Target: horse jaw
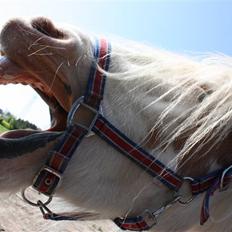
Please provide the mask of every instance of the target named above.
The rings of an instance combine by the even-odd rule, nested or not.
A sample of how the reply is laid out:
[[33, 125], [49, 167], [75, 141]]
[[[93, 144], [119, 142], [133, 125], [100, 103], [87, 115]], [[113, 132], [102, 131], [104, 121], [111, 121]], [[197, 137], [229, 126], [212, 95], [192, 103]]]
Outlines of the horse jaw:
[[[129, 214], [133, 215], [142, 213], [144, 209], [150, 209], [159, 208], [166, 201], [172, 197], [172, 193], [159, 183], [155, 181], [139, 167], [135, 165], [125, 157], [109, 146], [101, 139], [95, 136], [85, 139], [74, 155], [71, 162], [64, 175], [61, 187], [58, 189], [57, 194], [60, 194], [67, 200], [78, 206], [99, 211], [106, 218], [112, 218], [117, 216]], [[78, 34], [73, 35], [68, 33], [71, 39], [65, 40], [45, 35], [39, 31], [30, 24], [17, 20], [12, 20], [4, 27], [0, 37], [3, 51], [6, 57], [29, 74], [29, 80], [35, 80], [42, 84], [42, 90], [51, 89], [52, 95], [47, 95], [54, 97], [61, 108], [67, 113], [70, 108], [72, 103], [76, 98], [84, 93], [91, 64], [92, 44], [89, 38], [87, 40], [84, 35]], [[107, 79], [103, 107], [104, 115], [121, 130], [134, 140], [139, 143], [143, 140], [149, 130], [141, 115], [137, 115], [138, 109], [131, 106], [130, 98], [128, 98], [128, 89], [122, 88], [119, 95], [118, 87], [122, 85], [122, 80], [112, 79]], [[2, 160], [2, 164], [8, 164], [9, 168], [4, 169], [7, 174], [10, 169], [14, 170], [14, 178], [18, 177], [17, 186], [31, 184], [33, 177], [46, 159], [45, 152], [49, 149], [47, 146], [15, 159], [9, 160]], [[55, 56], [40, 56], [35, 53], [43, 44], [47, 45], [46, 52], [53, 52]], [[112, 63], [122, 64], [127, 61], [119, 56], [113, 56]], [[9, 186], [16, 186], [11, 178], [12, 183], [6, 182]], [[17, 168], [17, 163], [23, 164], [23, 168]], [[55, 46], [66, 49], [51, 49]], [[117, 71], [113, 65], [111, 72]], [[3, 72], [7, 72], [8, 68], [6, 68]], [[42, 26], [39, 20], [38, 25]], [[126, 109], [126, 118], [125, 115], [125, 105]], [[26, 75], [22, 75], [24, 79]]]
[[[1, 61], [0, 84], [17, 83], [21, 83], [31, 85], [37, 91], [44, 94], [43, 98], [49, 105], [52, 101], [52, 111], [58, 107], [67, 114], [76, 98], [82, 95], [86, 84], [86, 78], [82, 78], [83, 75], [87, 76], [90, 68], [91, 62], [89, 58], [91, 55], [91, 42], [77, 32], [73, 33], [54, 26], [50, 20], [43, 18], [38, 18], [30, 22], [26, 22], [20, 19], [10, 20], [3, 28], [0, 35], [1, 51], [7, 59], [5, 63]], [[89, 47], [89, 51], [86, 51], [85, 47]], [[81, 65], [81, 69], [77, 68]], [[67, 116], [63, 114], [63, 117]]]
[[45, 132], [47, 133], [38, 133], [27, 136], [23, 140], [22, 138], [16, 139], [0, 138], [0, 150], [1, 148], [0, 163], [1, 168], [0, 171], [0, 184], [1, 192], [5, 192], [7, 193], [12, 192], [16, 192], [26, 187], [31, 185], [34, 177], [37, 172], [44, 164], [48, 158], [49, 152], [58, 140], [60, 133]]

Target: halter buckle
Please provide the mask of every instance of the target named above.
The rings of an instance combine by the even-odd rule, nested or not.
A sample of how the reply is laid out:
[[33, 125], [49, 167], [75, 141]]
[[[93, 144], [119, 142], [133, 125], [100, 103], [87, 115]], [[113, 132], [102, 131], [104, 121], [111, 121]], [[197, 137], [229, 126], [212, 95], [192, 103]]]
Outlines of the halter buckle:
[[173, 199], [167, 202], [162, 206], [153, 212], [147, 209], [145, 210], [141, 216], [142, 216], [144, 220], [147, 224], [150, 228], [151, 227], [157, 224], [159, 216], [163, 214], [162, 213], [171, 207], [178, 202], [180, 198], [179, 196], [175, 196]]
[[183, 183], [181, 187], [178, 192], [179, 196], [178, 202], [183, 205], [189, 204], [193, 199], [194, 197], [191, 191], [190, 183], [194, 181], [195, 180], [191, 177], [183, 177]]
[[[84, 100], [84, 96], [82, 96], [76, 100], [71, 109], [68, 115], [67, 123], [69, 127], [70, 126], [74, 124], [79, 126], [87, 130], [88, 132], [86, 136], [90, 136], [92, 132], [92, 129], [101, 111], [101, 108], [99, 111], [91, 106], [85, 103]], [[80, 117], [79, 113], [81, 113], [85, 116]]]
[[[60, 184], [62, 177], [62, 176], [60, 173], [53, 169], [47, 166], [44, 166], [35, 177], [33, 183], [32, 187], [39, 192], [42, 193], [47, 196], [52, 196], [57, 188]], [[39, 181], [42, 177], [43, 181]]]
[[147, 209], [141, 214], [143, 215], [141, 215], [146, 223], [150, 228], [157, 224], [157, 215], [155, 215]]
[[219, 191], [223, 191], [227, 190], [228, 186], [227, 180], [224, 178], [226, 178], [226, 174], [232, 169], [232, 165], [231, 165], [225, 169], [222, 173], [220, 180], [219, 187]]
[[[40, 207], [39, 203], [37, 202], [41, 202], [42, 204], [42, 201], [40, 200], [34, 201], [28, 197], [26, 193], [27, 189], [31, 187], [31, 186], [28, 187], [22, 190], [21, 195], [24, 201], [31, 205], [32, 206], [36, 207]], [[47, 196], [47, 200], [44, 201], [43, 204], [45, 206], [47, 205], [52, 201], [53, 197], [54, 196]]]

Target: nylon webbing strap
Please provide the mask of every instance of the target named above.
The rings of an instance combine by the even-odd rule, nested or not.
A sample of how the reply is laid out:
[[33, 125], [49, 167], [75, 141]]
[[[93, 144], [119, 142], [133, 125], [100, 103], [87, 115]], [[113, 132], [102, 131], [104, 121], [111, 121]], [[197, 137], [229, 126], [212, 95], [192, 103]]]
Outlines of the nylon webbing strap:
[[198, 178], [192, 182], [191, 186], [192, 188], [192, 193], [195, 195], [205, 192], [205, 195], [203, 201], [201, 210], [200, 223], [202, 225], [207, 221], [210, 215], [209, 213], [210, 211], [210, 197], [213, 196], [214, 192], [217, 190], [221, 191], [225, 191], [231, 182], [232, 178], [232, 166], [230, 166], [225, 168], [217, 170], [205, 176]]
[[171, 170], [165, 167], [163, 163], [158, 160], [136, 144], [125, 135], [116, 128], [100, 114], [92, 130], [108, 143], [114, 147], [144, 169], [146, 171], [152, 175], [152, 176], [157, 178], [168, 187], [176, 192], [182, 184], [182, 178], [180, 177]]
[[53, 194], [55, 190], [58, 186], [62, 175], [68, 164], [75, 150], [88, 131], [80, 126], [75, 125], [68, 128], [62, 138], [62, 139], [51, 153], [50, 157], [46, 163], [46, 164], [41, 170], [38, 174], [34, 181], [33, 186], [35, 189], [44, 194], [49, 196]]
[[[55, 147], [50, 153], [50, 156], [45, 165], [37, 175], [33, 183], [33, 187], [38, 191], [48, 196], [53, 195], [60, 182], [62, 175], [66, 168], [72, 156], [80, 143], [85, 136], [91, 128], [86, 128], [81, 125], [76, 125], [71, 124], [66, 130], [62, 138]], [[94, 59], [92, 63], [92, 67], [90, 71], [88, 85], [84, 101], [87, 105], [98, 111], [103, 96], [105, 81], [105, 75], [100, 69], [108, 71], [109, 64], [109, 60], [110, 44], [104, 39], [100, 39], [102, 40], [97, 41], [96, 46], [94, 52]], [[78, 107], [82, 104], [81, 102], [76, 105], [74, 103], [75, 109], [72, 108], [70, 112], [71, 113], [78, 111]]]
[[104, 93], [105, 81], [106, 77], [104, 73], [102, 72], [108, 71], [109, 67], [110, 59], [110, 55], [111, 49], [110, 45], [105, 39], [101, 39], [96, 41], [96, 45], [94, 55], [97, 58], [93, 61], [92, 66], [90, 72], [88, 83], [85, 95], [84, 96], [84, 102], [88, 105], [98, 110], [99, 110], [100, 103], [103, 98]]
[[194, 179], [190, 184], [191, 186], [191, 190], [193, 195], [197, 195], [203, 192], [204, 192], [210, 188], [210, 186], [212, 186], [215, 181], [221, 174], [223, 170], [221, 169], [204, 176], [195, 178]]
[[141, 216], [136, 216], [138, 217], [124, 218], [117, 218], [114, 220], [115, 224], [119, 226], [120, 228], [124, 230], [137, 231], [149, 230], [151, 227], [147, 225], [147, 224], [143, 217]]

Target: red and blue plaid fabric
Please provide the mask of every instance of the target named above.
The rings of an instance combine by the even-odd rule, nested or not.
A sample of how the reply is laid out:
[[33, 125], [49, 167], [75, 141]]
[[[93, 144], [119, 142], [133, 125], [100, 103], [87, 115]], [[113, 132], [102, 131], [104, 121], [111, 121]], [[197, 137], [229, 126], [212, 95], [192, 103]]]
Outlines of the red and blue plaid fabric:
[[94, 59], [93, 64], [91, 67], [88, 83], [85, 95], [84, 96], [84, 102], [88, 105], [98, 110], [102, 99], [103, 99], [105, 83], [106, 76], [103, 72], [108, 70], [109, 69], [110, 57], [111, 48], [110, 43], [108, 43], [106, 39], [96, 40], [96, 44], [94, 52], [95, 61]]
[[148, 225], [142, 216], [136, 216], [138, 217], [124, 218], [118, 218], [114, 219], [115, 224], [119, 226], [119, 227], [124, 230], [137, 231], [148, 230], [152, 227], [148, 226]]
[[40, 192], [44, 194], [49, 196], [53, 194], [59, 183], [62, 175], [66, 168], [73, 154], [73, 153], [84, 137], [88, 132], [86, 129], [77, 125], [68, 128], [65, 132], [61, 139], [55, 147], [53, 151], [50, 152], [50, 157], [47, 161], [45, 165], [41, 170], [34, 180], [33, 187]]
[[116, 149], [140, 166], [146, 171], [154, 177], [158, 179], [170, 189], [176, 191], [179, 189], [182, 184], [182, 178], [180, 177], [171, 170], [165, 167], [165, 165], [158, 160], [153, 156], [151, 155], [121, 132], [108, 121], [100, 114], [93, 128], [93, 131]]
[[[130, 139], [113, 125], [99, 113], [99, 108], [103, 98], [106, 76], [105, 74], [109, 68], [111, 47], [109, 43], [104, 39], [97, 41], [94, 53], [94, 60], [90, 71], [88, 84], [84, 99], [85, 106], [92, 108], [97, 112], [97, 117], [91, 128], [85, 128], [80, 125], [71, 124], [66, 130], [58, 143], [50, 153], [50, 157], [44, 166], [34, 180], [33, 187], [42, 193], [49, 196], [53, 195], [60, 182], [61, 177], [65, 170], [74, 152], [90, 129], [103, 139], [110, 145], [141, 167], [148, 173], [159, 180], [171, 190], [178, 192], [183, 183], [184, 179], [175, 173]], [[193, 196], [206, 191], [201, 213], [201, 225], [209, 218], [209, 197], [218, 189], [220, 184], [226, 185], [232, 180], [232, 168], [218, 170], [202, 177], [190, 178], [190, 184]], [[151, 229], [143, 216], [135, 216], [137, 217], [116, 218], [114, 221], [119, 227], [125, 230], [141, 231]], [[78, 218], [48, 212], [43, 214], [46, 219], [59, 220], [75, 220]], [[81, 102], [77, 100], [77, 105]], [[72, 113], [75, 103], [71, 111]], [[222, 179], [220, 178], [224, 175]]]
[[[201, 210], [200, 223], [202, 225], [207, 221], [210, 215], [209, 213], [209, 209], [210, 197], [214, 194], [216, 190], [223, 191], [225, 191], [227, 188], [232, 179], [232, 168], [231, 166], [227, 167], [229, 168], [221, 169], [218, 174], [218, 171], [214, 172], [212, 176], [211, 181], [207, 178], [209, 183], [207, 184], [208, 188], [204, 188], [206, 192], [205, 195], [202, 206]], [[200, 191], [203, 192], [203, 189]]]

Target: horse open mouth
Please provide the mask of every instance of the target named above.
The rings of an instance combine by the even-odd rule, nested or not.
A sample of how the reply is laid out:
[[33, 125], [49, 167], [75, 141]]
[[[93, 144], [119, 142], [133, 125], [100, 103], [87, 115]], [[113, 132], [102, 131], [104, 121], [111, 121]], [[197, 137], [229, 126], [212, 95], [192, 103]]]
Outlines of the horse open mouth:
[[[68, 78], [71, 74], [73, 70], [70, 71], [70, 66], [75, 63], [76, 55], [77, 54], [76, 37], [70, 35], [62, 29], [57, 28], [51, 21], [45, 18], [37, 18], [29, 22], [24, 21], [20, 19], [14, 19], [9, 21], [3, 27], [0, 34], [0, 50], [2, 57], [0, 55], [0, 84], [21, 84], [31, 86], [41, 97], [49, 107], [51, 118], [51, 126], [46, 132], [58, 132], [63, 131], [66, 127], [66, 123], [67, 115], [72, 105], [73, 97], [70, 83]], [[35, 131], [15, 132], [10, 131], [6, 136], [13, 138], [27, 135], [31, 133], [35, 133]]]
[[[51, 87], [42, 82], [34, 76], [25, 71], [5, 56], [1, 56], [0, 59], [0, 84], [4, 85], [9, 84], [19, 84], [28, 85], [32, 87], [40, 96], [49, 107], [50, 111], [51, 119], [51, 127], [46, 131], [62, 131], [65, 129], [66, 125], [67, 113], [65, 109], [60, 104], [56, 97], [56, 93], [53, 92]], [[15, 130], [7, 132], [2, 137], [11, 138], [17, 138], [33, 134], [42, 131], [38, 130]]]

